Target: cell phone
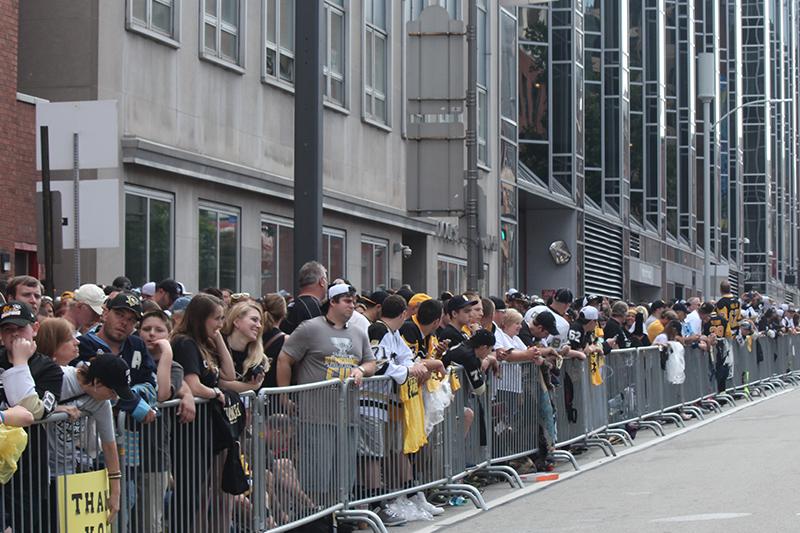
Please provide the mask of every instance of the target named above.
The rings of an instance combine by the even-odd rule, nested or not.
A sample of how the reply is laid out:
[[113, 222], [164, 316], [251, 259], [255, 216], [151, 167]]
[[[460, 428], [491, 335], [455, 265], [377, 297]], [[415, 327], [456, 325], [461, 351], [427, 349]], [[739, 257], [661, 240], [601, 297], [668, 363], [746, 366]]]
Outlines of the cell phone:
[[265, 373], [265, 369], [263, 364], [260, 364], [248, 370], [245, 376], [246, 380], [251, 380]]

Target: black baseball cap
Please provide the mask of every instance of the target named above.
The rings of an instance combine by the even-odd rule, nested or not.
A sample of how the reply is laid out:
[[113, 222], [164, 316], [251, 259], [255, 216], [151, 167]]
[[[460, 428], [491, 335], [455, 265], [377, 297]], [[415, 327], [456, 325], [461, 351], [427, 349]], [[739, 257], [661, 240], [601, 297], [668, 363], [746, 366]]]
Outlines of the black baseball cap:
[[124, 359], [114, 354], [105, 353], [96, 355], [88, 364], [87, 378], [91, 381], [95, 379], [114, 391], [121, 401], [130, 401], [136, 399], [130, 387], [130, 369]]
[[377, 305], [382, 305], [385, 299], [389, 296], [388, 292], [382, 290], [378, 290], [373, 292], [368, 296], [362, 295], [360, 299], [363, 303], [369, 307], [373, 307]]
[[567, 304], [571, 304], [574, 298], [571, 290], [567, 288], [559, 288], [556, 292], [553, 299], [556, 302]]
[[556, 320], [554, 315], [549, 311], [542, 311], [533, 317], [533, 323], [542, 327], [549, 333], [552, 335], [558, 335], [559, 333], [556, 324]]
[[445, 312], [449, 314], [449, 313], [457, 311], [466, 307], [472, 306], [477, 304], [479, 300], [470, 300], [465, 296], [460, 294], [454, 296], [448, 300], [445, 305]]
[[126, 309], [131, 311], [135, 314], [137, 318], [141, 318], [142, 314], [142, 308], [141, 301], [138, 295], [130, 291], [121, 291], [106, 303], [106, 307], [110, 310], [115, 309]]
[[509, 301], [520, 301], [526, 303], [530, 302], [529, 301], [528, 297], [524, 294], [518, 291], [512, 291], [514, 292], [509, 292], [507, 295]]
[[494, 303], [496, 312], [497, 311], [502, 311], [506, 310], [506, 305], [503, 299], [496, 296], [490, 296], [489, 299]]
[[156, 289], [161, 289], [170, 295], [173, 300], [179, 297], [184, 295], [184, 288], [182, 284], [172, 279], [165, 279], [157, 284]]
[[26, 303], [19, 301], [11, 301], [1, 306], [0, 311], [0, 326], [7, 324], [13, 324], [22, 327], [35, 323], [36, 319], [31, 309]]

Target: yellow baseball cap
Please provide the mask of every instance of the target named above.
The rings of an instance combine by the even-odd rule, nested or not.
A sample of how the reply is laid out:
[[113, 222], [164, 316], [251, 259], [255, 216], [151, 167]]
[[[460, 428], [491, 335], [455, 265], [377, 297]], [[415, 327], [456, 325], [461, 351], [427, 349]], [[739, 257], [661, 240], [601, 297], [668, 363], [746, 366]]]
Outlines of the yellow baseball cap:
[[415, 306], [420, 304], [425, 301], [433, 299], [432, 297], [425, 293], [418, 293], [413, 296], [408, 303], [409, 306]]

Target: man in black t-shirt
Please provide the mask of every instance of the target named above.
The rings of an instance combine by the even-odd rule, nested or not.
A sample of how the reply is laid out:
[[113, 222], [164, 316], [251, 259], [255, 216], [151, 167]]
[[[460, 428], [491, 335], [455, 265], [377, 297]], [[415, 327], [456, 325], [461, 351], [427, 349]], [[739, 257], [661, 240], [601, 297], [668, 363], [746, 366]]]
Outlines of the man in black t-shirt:
[[450, 323], [446, 326], [437, 331], [437, 338], [441, 341], [448, 341], [451, 348], [462, 343], [470, 337], [463, 331], [468, 325], [472, 315], [473, 306], [480, 302], [477, 300], [471, 300], [463, 295], [456, 295], [449, 299], [445, 305], [445, 312], [450, 318]]
[[722, 295], [716, 304], [717, 313], [727, 321], [724, 336], [730, 338], [738, 334], [739, 322], [741, 318], [740, 311], [740, 304], [739, 299], [732, 294], [730, 284], [727, 280], [720, 283], [720, 288]]
[[288, 305], [287, 315], [281, 323], [280, 328], [285, 334], [291, 334], [303, 321], [323, 315], [320, 304], [325, 296], [328, 284], [327, 277], [327, 271], [324, 266], [314, 260], [304, 264], [298, 272], [298, 284], [300, 291], [296, 298]]
[[471, 386], [473, 394], [477, 396], [484, 394], [486, 390], [485, 386], [486, 382], [485, 372], [491, 368], [497, 369], [498, 365], [496, 358], [490, 355], [494, 348], [496, 341], [494, 334], [484, 329], [480, 329], [471, 337], [459, 345], [449, 349], [442, 358], [443, 362], [446, 367], [454, 363], [463, 367], [466, 376]]

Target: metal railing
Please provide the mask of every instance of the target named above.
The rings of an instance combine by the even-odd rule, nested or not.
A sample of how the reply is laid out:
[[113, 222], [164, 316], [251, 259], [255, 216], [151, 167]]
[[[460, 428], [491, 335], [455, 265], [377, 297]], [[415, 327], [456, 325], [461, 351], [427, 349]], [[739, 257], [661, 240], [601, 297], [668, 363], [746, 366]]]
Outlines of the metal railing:
[[[529, 363], [501, 364], [501, 375], [489, 375], [484, 395], [474, 395], [460, 368], [453, 366], [443, 382], [397, 384], [388, 377], [367, 378], [359, 387], [349, 380], [268, 389], [242, 395], [245, 424], [234, 449], [215, 450], [219, 431], [212, 420], [212, 403], [198, 400], [196, 421], [185, 424], [178, 421], [176, 400], [160, 404], [156, 422], [142, 426], [122, 413], [117, 416], [117, 435], [122, 474], [121, 509], [115, 529], [126, 532], [234, 531], [239, 532], [286, 531], [320, 520], [363, 521], [377, 531], [385, 531], [378, 510], [379, 503], [424, 491], [464, 497], [481, 509], [486, 505], [474, 482], [475, 477], [499, 478], [521, 487], [521, 479], [507, 463], [540, 454], [543, 430], [551, 431], [548, 418], [553, 417], [555, 449], [543, 450], [552, 459], [566, 459], [579, 468], [569, 448], [593, 446], [612, 456], [617, 445], [633, 446], [636, 430], [647, 429], [662, 436], [664, 421], [682, 425], [688, 417], [703, 418], [706, 412], [798, 383], [798, 335], [737, 341], [728, 339], [712, 354], [687, 346], [684, 351], [684, 381], [669, 383], [665, 369], [670, 353], [665, 346], [617, 350], [605, 356], [566, 360], [557, 372]], [[59, 476], [105, 468], [97, 437], [85, 417], [73, 422], [58, 413], [28, 429], [29, 443], [11, 480], [0, 488], [2, 531], [59, 532], [58, 510], [71, 501], [57, 501], [56, 480]], [[241, 463], [248, 487], [239, 495], [223, 491], [228, 454]], [[426, 421], [425, 406], [439, 415]]]

